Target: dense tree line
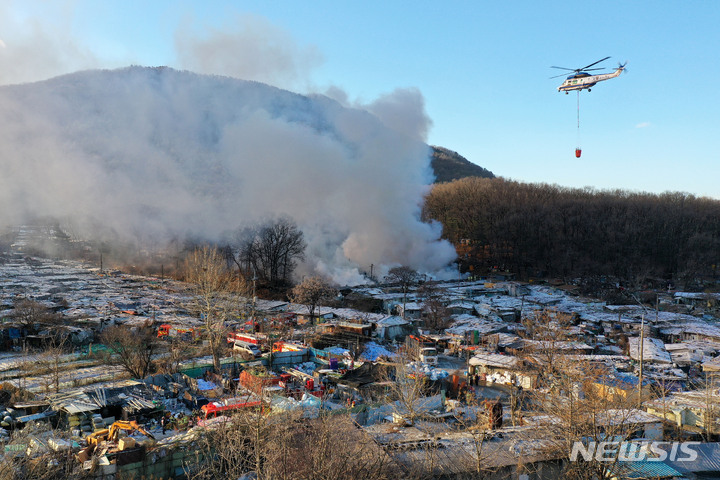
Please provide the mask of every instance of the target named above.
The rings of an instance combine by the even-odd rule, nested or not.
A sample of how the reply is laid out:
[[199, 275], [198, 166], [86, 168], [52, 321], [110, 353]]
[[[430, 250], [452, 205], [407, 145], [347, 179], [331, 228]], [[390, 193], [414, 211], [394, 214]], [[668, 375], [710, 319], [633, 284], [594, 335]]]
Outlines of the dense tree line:
[[720, 201], [681, 193], [650, 194], [619, 190], [601, 191], [590, 188], [576, 189], [544, 184], [526, 184], [500, 179], [466, 178], [452, 182], [436, 185], [426, 199], [423, 213], [424, 219], [440, 221], [444, 227], [444, 236], [459, 248], [461, 268], [482, 273], [495, 269], [511, 271], [525, 278], [533, 276], [573, 277], [606, 276], [639, 286], [651, 280], [680, 282], [684, 288], [699, 286], [698, 279], [715, 278], [720, 257]]

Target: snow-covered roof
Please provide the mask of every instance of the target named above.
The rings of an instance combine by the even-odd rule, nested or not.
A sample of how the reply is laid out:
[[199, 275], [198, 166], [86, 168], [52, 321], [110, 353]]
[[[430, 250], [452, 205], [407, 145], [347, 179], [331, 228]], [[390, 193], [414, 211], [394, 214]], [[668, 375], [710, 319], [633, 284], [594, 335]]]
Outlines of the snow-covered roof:
[[598, 413], [597, 418], [596, 416], [598, 424], [605, 425], [651, 424], [660, 422], [661, 420], [657, 417], [642, 410], [636, 409], [609, 409]]
[[[666, 349], [664, 344], [661, 340], [654, 338], [644, 338], [642, 350], [642, 357], [644, 361], [663, 363], [673, 363], [670, 355]], [[628, 339], [629, 349], [629, 356], [635, 360], [640, 360], [640, 341], [639, 337], [631, 337]]]
[[678, 408], [688, 408], [703, 409], [707, 408], [708, 404], [715, 405], [720, 401], [720, 391], [717, 389], [711, 389], [709, 390], [696, 390], [680, 392], [675, 392], [668, 396], [655, 399], [644, 402], [643, 405], [659, 409], [675, 410]]
[[556, 340], [550, 341], [546, 340], [542, 341], [537, 340], [523, 339], [523, 343], [528, 347], [537, 349], [566, 351], [579, 350], [585, 350], [592, 351], [594, 348], [582, 342], [572, 341], [562, 341]]
[[399, 316], [388, 316], [381, 319], [374, 321], [380, 327], [388, 327], [406, 325], [410, 323]]
[[708, 360], [702, 363], [703, 372], [704, 371], [711, 371], [715, 372], [720, 371], [720, 356], [716, 357]]
[[700, 300], [709, 298], [716, 299], [720, 299], [720, 293], [691, 292], [675, 292], [673, 296], [676, 298], [695, 299]]
[[665, 335], [676, 335], [689, 334], [702, 336], [720, 341], [720, 327], [700, 320], [691, 316], [692, 320], [680, 323], [676, 323], [672, 326], [659, 330]]
[[675, 350], [685, 350], [699, 352], [707, 356], [713, 357], [720, 352], [720, 344], [716, 342], [700, 340], [686, 340], [673, 344], [666, 344], [665, 346], [668, 351]]
[[[423, 306], [423, 303], [413, 302], [407, 302], [404, 306], [405, 311], [418, 311], [422, 310]], [[402, 304], [400, 307], [403, 308]]]
[[266, 300], [258, 299], [256, 306], [257, 310], [263, 311], [267, 311], [280, 310], [288, 306], [289, 304], [288, 302], [272, 300]]
[[468, 310], [472, 311], [475, 307], [475, 304], [471, 302], [463, 301], [456, 301], [447, 305], [447, 308], [456, 308]]
[[461, 335], [469, 331], [477, 331], [482, 335], [492, 333], [507, 328], [507, 324], [497, 321], [493, 321], [477, 317], [467, 314], [453, 315], [451, 327], [447, 328], [446, 332], [450, 334]]
[[477, 354], [469, 359], [469, 364], [475, 366], [486, 366], [503, 368], [514, 369], [519, 367], [522, 365], [522, 361], [517, 357], [509, 355], [493, 354]]

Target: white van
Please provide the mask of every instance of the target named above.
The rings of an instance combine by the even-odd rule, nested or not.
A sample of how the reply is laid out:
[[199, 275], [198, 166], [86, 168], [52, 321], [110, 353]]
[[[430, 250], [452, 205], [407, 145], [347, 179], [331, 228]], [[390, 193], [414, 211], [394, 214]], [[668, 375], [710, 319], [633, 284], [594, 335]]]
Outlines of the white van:
[[233, 349], [240, 352], [248, 354], [255, 358], [256, 358], [262, 355], [262, 353], [257, 345], [250, 343], [235, 341]]

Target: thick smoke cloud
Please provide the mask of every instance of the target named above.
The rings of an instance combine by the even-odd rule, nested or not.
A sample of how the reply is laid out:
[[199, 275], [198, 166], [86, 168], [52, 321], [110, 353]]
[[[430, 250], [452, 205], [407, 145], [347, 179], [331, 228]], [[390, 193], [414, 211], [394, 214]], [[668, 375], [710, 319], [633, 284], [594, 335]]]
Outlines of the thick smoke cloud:
[[322, 56], [315, 46], [299, 46], [288, 33], [272, 24], [262, 17], [247, 14], [232, 16], [232, 22], [221, 28], [208, 27], [197, 32], [192, 21], [188, 21], [177, 30], [175, 36], [175, 44], [180, 68], [200, 73], [216, 74], [266, 83], [287, 88], [299, 85], [307, 79], [310, 72], [322, 63]]
[[74, 40], [70, 32], [72, 21], [72, 13], [71, 2], [50, 2], [30, 3], [22, 1], [0, 0], [0, 85], [33, 81], [44, 79], [66, 72], [89, 68], [96, 68], [101, 64], [91, 50]]
[[421, 140], [428, 126], [421, 95], [415, 90], [397, 90], [364, 109], [347, 108], [325, 96], [306, 97], [253, 82], [160, 69], [135, 67], [120, 70], [82, 72], [35, 84], [0, 88], [0, 172], [0, 223], [17, 223], [31, 215], [48, 215], [71, 220], [78, 230], [91, 236], [102, 226], [119, 239], [158, 244], [180, 235], [217, 240], [240, 225], [275, 214], [290, 215], [305, 232], [309, 245], [307, 259], [301, 273], [320, 272], [343, 284], [361, 282], [360, 272], [373, 265], [379, 275], [394, 265], [404, 264], [437, 276], [453, 275], [447, 267], [456, 255], [451, 245], [439, 240], [440, 228], [419, 221], [421, 205], [431, 179], [428, 148]]

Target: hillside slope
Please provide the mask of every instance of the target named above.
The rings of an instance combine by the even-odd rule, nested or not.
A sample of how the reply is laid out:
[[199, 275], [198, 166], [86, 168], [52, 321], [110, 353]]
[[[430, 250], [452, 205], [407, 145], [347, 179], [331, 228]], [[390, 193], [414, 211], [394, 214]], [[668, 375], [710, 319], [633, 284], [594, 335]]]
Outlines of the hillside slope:
[[490, 171], [471, 162], [457, 153], [446, 148], [436, 146], [432, 146], [431, 166], [436, 178], [435, 183], [442, 183], [467, 177], [495, 178], [495, 175]]

